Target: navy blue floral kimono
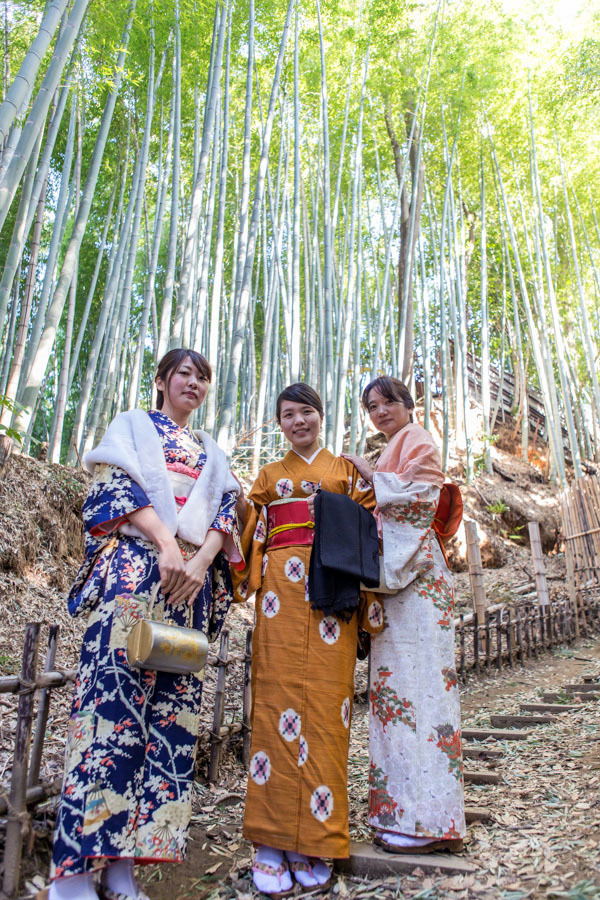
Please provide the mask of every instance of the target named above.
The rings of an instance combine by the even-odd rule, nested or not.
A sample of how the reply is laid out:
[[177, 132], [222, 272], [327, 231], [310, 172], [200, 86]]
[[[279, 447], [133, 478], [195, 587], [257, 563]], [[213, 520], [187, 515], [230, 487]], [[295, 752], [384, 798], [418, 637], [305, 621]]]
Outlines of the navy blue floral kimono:
[[[111, 465], [96, 465], [92, 487], [82, 509], [86, 531], [86, 556], [69, 596], [69, 611], [74, 615], [90, 612], [78, 669], [67, 743], [65, 775], [54, 840], [52, 878], [80, 874], [105, 865], [109, 858], [134, 858], [137, 864], [183, 860], [191, 810], [191, 793], [204, 673], [179, 675], [130, 668], [125, 649], [129, 630], [146, 612], [151, 590], [159, 578], [157, 547], [151, 541], [123, 534], [128, 513], [150, 505], [147, 495], [123, 470]], [[226, 493], [211, 528], [228, 534], [224, 552], [218, 554], [193, 605], [193, 625], [216, 640], [233, 596], [227, 556], [232, 563], [240, 562], [234, 492]], [[153, 410], [149, 414], [160, 436], [177, 504], [186, 503], [184, 481], [193, 482], [204, 466], [206, 455], [201, 440], [162, 413]], [[189, 609], [168, 609], [172, 622], [189, 625]], [[198, 548], [177, 539], [185, 560]], [[164, 608], [164, 597], [159, 593], [152, 617], [159, 618]]]

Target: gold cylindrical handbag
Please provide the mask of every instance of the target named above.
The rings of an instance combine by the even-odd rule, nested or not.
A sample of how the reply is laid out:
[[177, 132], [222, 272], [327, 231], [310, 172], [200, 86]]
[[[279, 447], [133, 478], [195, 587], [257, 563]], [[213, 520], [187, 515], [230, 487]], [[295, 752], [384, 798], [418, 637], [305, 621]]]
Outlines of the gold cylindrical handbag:
[[[137, 622], [130, 631], [127, 642], [127, 657], [129, 665], [133, 667], [177, 674], [184, 674], [192, 672], [198, 672], [204, 668], [208, 653], [208, 641], [206, 636], [199, 630], [152, 619], [152, 613], [160, 587], [159, 581], [153, 588], [146, 617]], [[192, 607], [190, 607], [190, 621], [192, 614]]]

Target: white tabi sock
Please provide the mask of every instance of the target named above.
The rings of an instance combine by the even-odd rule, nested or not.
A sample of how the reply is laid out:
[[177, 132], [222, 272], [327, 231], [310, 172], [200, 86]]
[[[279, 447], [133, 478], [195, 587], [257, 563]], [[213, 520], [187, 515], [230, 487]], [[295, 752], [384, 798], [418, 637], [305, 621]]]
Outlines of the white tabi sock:
[[98, 896], [94, 887], [93, 873], [85, 873], [83, 874], [61, 877], [54, 880], [49, 887], [48, 900], [98, 900]]
[[291, 865], [292, 871], [297, 882], [303, 887], [310, 888], [325, 884], [330, 880], [331, 874], [329, 867], [323, 860], [294, 852], [286, 851], [286, 855]]
[[436, 838], [413, 836], [384, 831], [380, 831], [379, 834], [384, 841], [391, 846], [404, 847], [419, 847], [424, 846], [437, 840]]
[[134, 874], [134, 863], [133, 859], [127, 858], [115, 860], [102, 871], [102, 885], [116, 894], [124, 895], [132, 900], [137, 900], [138, 897], [143, 897]]
[[[291, 891], [293, 884], [292, 880], [283, 851], [271, 847], [261, 846], [257, 849], [252, 871], [255, 886], [261, 893], [270, 894]], [[264, 871], [263, 866], [272, 871]]]

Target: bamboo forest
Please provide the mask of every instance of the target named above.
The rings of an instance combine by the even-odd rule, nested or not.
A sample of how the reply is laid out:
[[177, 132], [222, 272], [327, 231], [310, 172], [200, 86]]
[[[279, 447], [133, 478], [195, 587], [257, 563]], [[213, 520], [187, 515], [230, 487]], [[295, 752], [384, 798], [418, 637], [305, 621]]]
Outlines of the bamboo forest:
[[437, 420], [446, 464], [450, 433], [463, 450], [466, 479], [486, 465], [505, 386], [510, 382], [515, 444], [526, 459], [533, 436], [529, 404], [539, 403], [549, 453], [547, 475], [561, 485], [600, 458], [600, 396], [598, 353], [600, 334], [600, 11], [593, 4], [557, 0], [215, 0], [2, 0], [0, 14], [3, 38], [0, 119], [0, 381], [1, 427], [34, 456], [45, 443], [49, 461], [78, 464], [119, 410], [151, 404], [155, 363], [170, 347], [189, 346], [205, 354], [213, 368], [213, 385], [197, 421], [252, 473], [282, 447], [274, 416], [277, 391], [290, 382], [304, 380], [321, 392], [325, 408], [324, 442], [334, 451], [361, 452], [368, 431], [359, 396], [370, 376], [392, 373], [413, 387], [422, 424]]

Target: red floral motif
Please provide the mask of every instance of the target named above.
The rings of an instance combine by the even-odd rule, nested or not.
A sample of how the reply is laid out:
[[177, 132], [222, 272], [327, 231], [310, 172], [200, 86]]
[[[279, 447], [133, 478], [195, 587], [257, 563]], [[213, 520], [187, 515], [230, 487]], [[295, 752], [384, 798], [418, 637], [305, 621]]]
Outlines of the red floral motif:
[[436, 503], [429, 501], [423, 501], [418, 499], [409, 504], [405, 503], [390, 503], [380, 507], [381, 511], [385, 518], [392, 519], [401, 524], [409, 524], [417, 528], [427, 528], [431, 526], [437, 507]]
[[446, 691], [450, 691], [452, 687], [456, 687], [457, 683], [457, 674], [454, 668], [448, 667], [444, 667], [442, 670], [442, 675], [444, 680], [445, 686]]
[[382, 722], [384, 732], [388, 724], [396, 725], [401, 722], [407, 725], [414, 731], [416, 730], [416, 715], [413, 703], [406, 698], [399, 698], [395, 691], [387, 685], [387, 680], [392, 674], [390, 670], [385, 667], [378, 667], [378, 677], [370, 691], [370, 700], [373, 714]]
[[449, 762], [449, 766], [448, 770], [458, 781], [462, 781], [463, 777], [462, 743], [460, 729], [454, 729], [453, 724], [447, 723], [439, 726], [434, 726], [434, 730], [437, 734], [438, 738], [436, 745], [447, 757]]
[[395, 815], [398, 805], [392, 798], [387, 790], [388, 775], [387, 777], [381, 769], [377, 767], [371, 761], [369, 772], [368, 781], [370, 789], [369, 796], [369, 815], [378, 819], [380, 824], [384, 826], [392, 826], [396, 824], [397, 820], [404, 813], [403, 809], [398, 810], [397, 816]]
[[461, 836], [459, 832], [456, 828], [454, 819], [452, 819], [452, 824], [450, 828], [442, 834], [442, 839], [448, 840], [461, 839]]
[[441, 611], [442, 616], [437, 623], [443, 630], [447, 631], [451, 629], [454, 609], [454, 596], [452, 588], [441, 571], [437, 578], [431, 574], [424, 574], [421, 578], [421, 587], [418, 592], [421, 597], [431, 600], [436, 608]]

